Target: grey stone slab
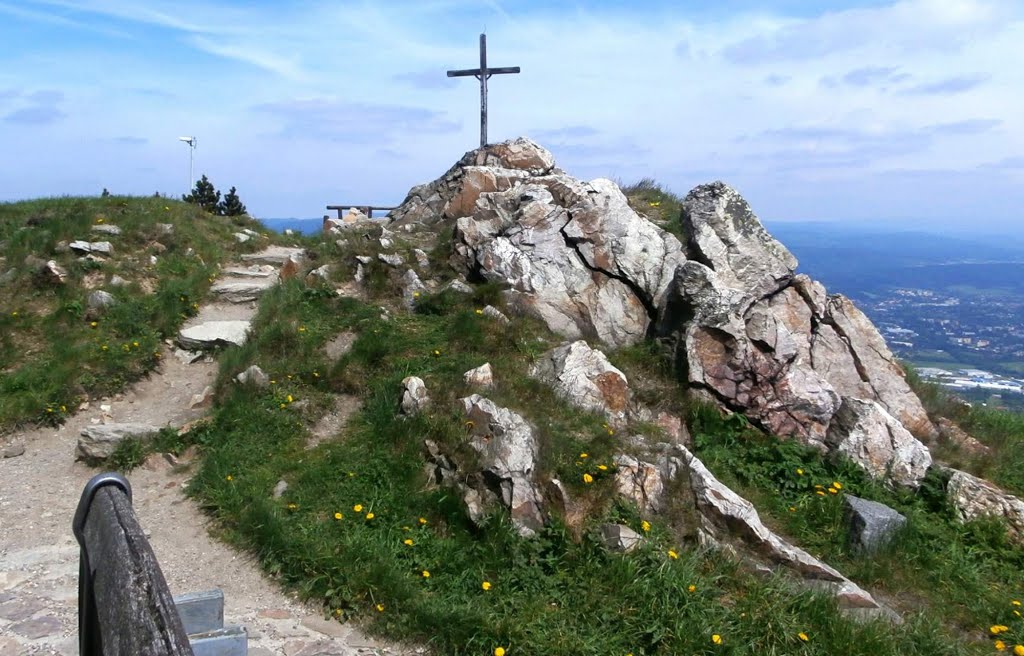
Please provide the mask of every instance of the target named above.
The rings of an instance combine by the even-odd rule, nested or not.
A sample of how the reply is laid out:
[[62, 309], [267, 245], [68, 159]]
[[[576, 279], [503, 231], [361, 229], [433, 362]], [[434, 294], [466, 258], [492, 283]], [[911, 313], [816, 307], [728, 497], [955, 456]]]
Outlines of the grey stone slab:
[[886, 505], [846, 494], [844, 498], [844, 515], [848, 525], [850, 546], [854, 551], [862, 553], [873, 553], [886, 545], [907, 522], [906, 517]]
[[0, 603], [0, 617], [12, 621], [18, 621], [27, 619], [38, 612], [43, 610], [44, 606], [38, 599], [28, 598], [13, 598]]
[[57, 618], [50, 616], [46, 616], [38, 618], [25, 620], [12, 625], [8, 628], [14, 633], [33, 640], [56, 635], [61, 633], [63, 629], [61, 622]]
[[189, 637], [194, 656], [246, 656], [248, 639], [244, 627], [233, 626]]
[[224, 628], [224, 596], [222, 590], [216, 589], [214, 590], [186, 594], [175, 598], [174, 602], [185, 629], [186, 634], [193, 635], [218, 630]]

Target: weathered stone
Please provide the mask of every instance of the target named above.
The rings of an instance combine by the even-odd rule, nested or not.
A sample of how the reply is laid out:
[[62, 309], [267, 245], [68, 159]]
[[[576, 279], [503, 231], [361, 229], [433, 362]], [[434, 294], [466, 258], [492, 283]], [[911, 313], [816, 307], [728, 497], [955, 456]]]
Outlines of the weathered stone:
[[464, 373], [464, 379], [467, 384], [477, 387], [490, 387], [493, 383], [493, 372], [490, 363], [486, 363]]
[[403, 275], [399, 283], [402, 293], [403, 301], [408, 308], [412, 308], [419, 296], [427, 291], [426, 287], [413, 269], [408, 269]]
[[389, 253], [391, 254], [380, 253], [378, 256], [378, 260], [392, 267], [401, 267], [404, 263], [403, 257], [396, 253]]
[[99, 290], [95, 290], [90, 292], [87, 298], [87, 306], [91, 309], [104, 309], [114, 305], [116, 301], [115, 297], [111, 294], [105, 291]]
[[619, 524], [604, 524], [600, 527], [601, 537], [604, 544], [609, 550], [620, 553], [628, 553], [632, 551], [643, 542], [643, 537], [638, 533], [627, 526]]
[[854, 551], [867, 554], [874, 553], [888, 544], [894, 536], [907, 522], [906, 517], [886, 505], [847, 494], [844, 497], [844, 515], [848, 526], [849, 544]]
[[665, 483], [657, 466], [628, 455], [619, 455], [614, 458], [615, 468], [615, 483], [616, 493], [635, 504], [642, 514], [647, 514], [659, 512], [664, 508]]
[[248, 242], [251, 238], [250, 236], [244, 233], [240, 232], [236, 232], [232, 234], [238, 243], [243, 243]]
[[430, 267], [430, 262], [428, 254], [421, 249], [417, 248], [413, 250], [413, 254], [418, 266], [422, 269], [426, 269]]
[[968, 434], [952, 421], [944, 417], [938, 420], [937, 425], [937, 429], [941, 438], [965, 453], [974, 456], [982, 456], [987, 455], [992, 452], [987, 446]]
[[401, 413], [411, 416], [420, 413], [430, 405], [430, 399], [428, 395], [424, 381], [420, 377], [410, 376], [402, 380], [403, 390], [401, 404]]
[[12, 444], [0, 449], [0, 459], [12, 458], [20, 456], [25, 453], [25, 445], [20, 443], [18, 444]]
[[84, 254], [92, 254], [109, 255], [113, 253], [113, 245], [109, 242], [90, 242], [82, 240], [76, 240], [69, 243], [69, 248], [76, 252]]
[[257, 264], [267, 264], [279, 267], [294, 256], [301, 260], [304, 256], [304, 249], [300, 248], [277, 246], [271, 246], [261, 252], [241, 255], [241, 259], [245, 262]]
[[122, 233], [121, 229], [117, 226], [112, 224], [96, 224], [91, 226], [90, 231], [117, 236]]
[[278, 278], [281, 280], [288, 280], [298, 277], [301, 273], [304, 260], [304, 253], [291, 253], [282, 263], [278, 271]]
[[268, 387], [270, 379], [268, 375], [257, 365], [253, 364], [236, 376], [236, 380], [241, 384], [249, 384], [261, 389]]
[[289, 487], [288, 483], [282, 479], [277, 482], [272, 492], [272, 498], [276, 499], [280, 499], [288, 489]]
[[15, 622], [27, 619], [45, 608], [44, 604], [38, 598], [25, 595], [19, 595], [7, 600], [0, 602], [0, 618]]
[[214, 391], [211, 386], [206, 386], [201, 392], [192, 396], [188, 408], [193, 409], [201, 407], [210, 407], [212, 404], [215, 397]]
[[358, 337], [355, 333], [347, 331], [339, 334], [331, 340], [326, 343], [323, 348], [325, 355], [332, 361], [336, 361], [351, 351], [353, 345]]
[[477, 394], [461, 399], [470, 434], [470, 446], [478, 453], [481, 473], [471, 485], [479, 495], [486, 499], [495, 499], [510, 511], [512, 523], [521, 535], [532, 536], [544, 525], [543, 498], [533, 479], [539, 447], [531, 427], [523, 417]]
[[219, 280], [211, 287], [210, 292], [231, 303], [246, 303], [255, 301], [265, 292], [273, 287], [277, 282], [276, 276], [263, 278], [228, 278]]
[[563, 398], [580, 408], [604, 414], [610, 419], [619, 422], [625, 421], [631, 394], [625, 375], [611, 364], [603, 352], [592, 348], [583, 340], [563, 344], [543, 354], [530, 370], [530, 375], [548, 384]]
[[510, 322], [509, 318], [502, 312], [498, 309], [491, 305], [486, 305], [483, 310], [483, 315], [497, 321], [502, 324], [509, 324]]
[[251, 322], [242, 320], [226, 320], [224, 321], [211, 321], [181, 330], [177, 340], [181, 347], [187, 349], [204, 349], [234, 345], [241, 346], [246, 342]]
[[654, 419], [654, 423], [662, 429], [671, 443], [677, 443], [689, 446], [692, 440], [687, 427], [681, 418], [677, 415], [663, 411], [659, 411]]
[[42, 278], [51, 284], [64, 285], [67, 278], [67, 272], [52, 259], [44, 263], [41, 269]]
[[174, 354], [176, 358], [184, 364], [192, 364], [206, 357], [204, 353], [200, 351], [189, 351], [181, 349], [175, 349]]
[[9, 626], [10, 631], [31, 640], [36, 640], [62, 633], [63, 627], [59, 619], [51, 616], [45, 616], [37, 618], [24, 620], [16, 623]]
[[901, 486], [916, 487], [920, 484], [932, 462], [928, 448], [918, 440], [878, 403], [846, 397], [835, 417], [828, 435], [829, 446], [859, 464], [873, 477]]
[[444, 289], [463, 294], [472, 294], [474, 291], [473, 287], [469, 285], [465, 282], [459, 279], [454, 279], [447, 284]]
[[115, 274], [111, 276], [109, 285], [116, 287], [126, 286], [129, 282], [127, 280], [118, 275]]
[[307, 275], [305, 280], [306, 284], [312, 286], [329, 280], [331, 272], [331, 265], [325, 264], [310, 271]]
[[962, 471], [949, 470], [950, 477], [947, 487], [947, 496], [963, 522], [985, 517], [995, 518], [1004, 520], [1010, 537], [1020, 543], [1024, 544], [1024, 500], [1008, 493], [989, 482]]
[[127, 439], [147, 440], [153, 437], [160, 431], [160, 427], [143, 424], [124, 423], [126, 424], [103, 424], [88, 426], [82, 430], [77, 442], [76, 459], [85, 460], [104, 460], [112, 455], [120, 443]]

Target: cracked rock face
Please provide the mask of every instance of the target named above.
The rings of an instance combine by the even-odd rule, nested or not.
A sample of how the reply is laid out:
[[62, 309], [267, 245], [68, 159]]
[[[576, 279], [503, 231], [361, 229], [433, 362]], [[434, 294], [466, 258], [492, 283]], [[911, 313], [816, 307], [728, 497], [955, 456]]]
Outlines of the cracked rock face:
[[543, 354], [530, 370], [530, 375], [550, 385], [559, 395], [578, 407], [603, 414], [611, 420], [618, 423], [625, 421], [630, 401], [630, 392], [626, 376], [611, 364], [602, 352], [589, 346], [585, 341], [580, 340], [559, 346]]
[[1024, 544], [1024, 500], [1008, 493], [989, 482], [962, 471], [950, 470], [951, 474], [947, 487], [947, 496], [959, 515], [961, 520], [968, 521], [984, 517], [1000, 518], [1004, 520], [1010, 537], [1018, 543]]

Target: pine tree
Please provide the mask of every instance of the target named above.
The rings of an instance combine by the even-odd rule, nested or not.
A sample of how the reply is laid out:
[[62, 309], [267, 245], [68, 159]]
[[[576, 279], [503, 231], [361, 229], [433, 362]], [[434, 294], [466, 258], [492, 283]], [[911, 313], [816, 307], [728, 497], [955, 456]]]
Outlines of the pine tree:
[[190, 194], [183, 196], [183, 201], [197, 205], [205, 211], [214, 214], [218, 213], [220, 202], [220, 192], [216, 190], [205, 174], [196, 182], [195, 186]]
[[232, 186], [229, 191], [224, 196], [223, 200], [220, 204], [218, 209], [220, 214], [224, 216], [238, 216], [245, 215], [247, 211], [246, 207], [241, 201], [236, 192], [236, 188]]

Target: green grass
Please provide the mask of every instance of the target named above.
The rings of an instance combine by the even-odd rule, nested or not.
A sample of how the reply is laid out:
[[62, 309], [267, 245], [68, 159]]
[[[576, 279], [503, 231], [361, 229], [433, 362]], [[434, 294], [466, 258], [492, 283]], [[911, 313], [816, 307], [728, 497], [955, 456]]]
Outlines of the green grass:
[[[86, 398], [114, 393], [159, 364], [161, 340], [174, 335], [181, 323], [195, 312], [220, 264], [230, 255], [259, 247], [255, 242], [239, 246], [232, 235], [240, 226], [258, 227], [251, 219], [212, 217], [187, 204], [163, 198], [60, 198], [0, 204], [0, 273], [10, 271], [0, 288], [0, 433], [32, 423], [60, 424]], [[77, 240], [112, 242], [114, 256], [92, 263], [58, 247], [58, 243]], [[32, 261], [54, 260], [69, 273], [65, 285], [50, 284], [36, 275]], [[106, 312], [90, 311], [86, 300], [92, 287], [113, 293], [118, 303]], [[123, 232], [117, 236], [91, 232], [90, 226], [101, 223], [117, 225]], [[114, 274], [130, 281], [127, 286], [115, 287], [108, 283]], [[159, 228], [159, 222], [175, 225], [170, 235]]]
[[664, 188], [651, 178], [644, 178], [636, 182], [628, 185], [621, 185], [622, 191], [627, 197], [632, 208], [639, 213], [647, 217], [669, 232], [677, 236], [681, 241], [685, 241], [686, 237], [683, 231], [681, 222], [682, 206], [682, 198]]
[[[525, 375], [530, 360], [559, 341], [534, 321], [518, 317], [506, 328], [476, 313], [483, 303], [495, 301], [495, 289], [482, 288], [473, 299], [449, 294], [420, 298], [416, 312], [381, 319], [379, 308], [289, 282], [263, 298], [251, 343], [226, 352], [221, 361], [218, 406], [209, 423], [189, 435], [206, 453], [190, 490], [220, 522], [225, 538], [254, 552], [266, 570], [337, 617], [359, 617], [375, 634], [422, 643], [443, 654], [489, 654], [500, 646], [515, 654], [963, 654], [978, 651], [975, 640], [964, 640], [942, 626], [943, 609], [909, 614], [904, 626], [853, 622], [840, 617], [833, 600], [796, 589], [786, 577], [758, 578], [728, 557], [680, 544], [672, 527], [655, 521], [643, 548], [627, 556], [607, 552], [594, 533], [601, 522], [616, 520], [642, 530], [636, 509], [617, 501], [608, 475], [587, 486], [581, 478], [624, 448], [599, 417], [574, 409]], [[520, 539], [500, 512], [478, 527], [467, 520], [459, 498], [450, 490], [429, 488], [423, 471], [425, 438], [436, 441], [463, 464], [472, 462], [456, 400], [469, 393], [461, 373], [486, 361], [492, 362], [498, 380], [486, 396], [531, 418], [542, 446], [540, 480], [555, 475], [567, 482], [586, 514], [569, 526], [559, 517], [537, 539]], [[316, 413], [309, 410], [341, 392], [360, 395], [364, 407], [337, 438], [306, 451], [307, 430]], [[423, 377], [434, 402], [429, 412], [410, 419], [398, 416], [400, 381], [409, 374]], [[665, 373], [656, 350], [637, 348], [616, 353], [616, 359], [631, 369]], [[320, 347], [342, 329], [359, 334], [352, 351], [335, 364], [325, 360]], [[236, 373], [256, 362], [275, 380], [268, 390], [247, 389], [231, 382]], [[283, 478], [290, 485], [282, 499], [272, 499], [270, 490]], [[746, 428], [727, 425], [714, 429], [731, 435]], [[805, 454], [785, 451], [784, 464]], [[734, 464], [712, 459], [717, 471]]]

